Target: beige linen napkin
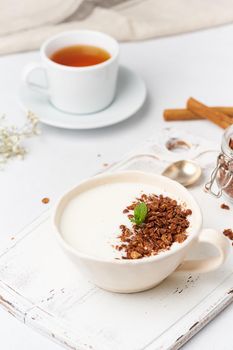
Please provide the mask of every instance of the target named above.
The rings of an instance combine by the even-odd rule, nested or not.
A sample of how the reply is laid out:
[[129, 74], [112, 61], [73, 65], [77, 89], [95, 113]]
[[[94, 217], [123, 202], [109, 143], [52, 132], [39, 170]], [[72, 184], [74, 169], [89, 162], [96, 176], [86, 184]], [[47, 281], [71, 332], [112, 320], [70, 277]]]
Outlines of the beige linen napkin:
[[141, 40], [161, 36], [181, 33], [228, 23], [233, 22], [233, 0], [124, 0], [22, 0], [0, 0], [0, 54], [3, 54], [37, 49], [40, 45], [47, 37], [65, 30], [80, 29], [91, 29], [100, 30], [112, 35], [117, 39], [122, 41], [135, 40]]

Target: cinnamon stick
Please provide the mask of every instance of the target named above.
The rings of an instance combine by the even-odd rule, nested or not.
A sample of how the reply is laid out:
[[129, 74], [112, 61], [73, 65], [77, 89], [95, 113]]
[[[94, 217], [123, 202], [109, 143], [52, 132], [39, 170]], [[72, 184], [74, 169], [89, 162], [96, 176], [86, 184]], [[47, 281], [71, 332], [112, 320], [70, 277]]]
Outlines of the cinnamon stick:
[[[187, 109], [166, 109], [163, 114], [164, 118], [164, 120], [169, 121], [182, 121], [195, 120], [206, 119], [197, 115], [196, 115], [189, 110]], [[230, 117], [232, 117], [233, 119], [233, 107], [210, 107], [211, 110], [217, 110], [222, 112]]]
[[226, 128], [233, 123], [233, 122], [232, 118], [225, 114], [221, 111], [212, 109], [202, 103], [198, 101], [193, 98], [189, 98], [187, 102], [187, 109], [196, 115], [203, 118], [207, 119], [211, 121], [222, 128]]

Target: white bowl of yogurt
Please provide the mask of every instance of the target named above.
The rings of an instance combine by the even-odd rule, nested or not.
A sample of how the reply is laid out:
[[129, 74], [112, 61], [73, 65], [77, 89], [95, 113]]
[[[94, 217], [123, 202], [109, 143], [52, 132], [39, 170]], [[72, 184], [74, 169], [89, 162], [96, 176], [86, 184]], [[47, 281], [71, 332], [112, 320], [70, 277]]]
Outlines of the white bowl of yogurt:
[[[127, 171], [118, 173], [99, 175], [84, 181], [63, 195], [56, 205], [53, 217], [53, 223], [58, 241], [63, 250], [81, 272], [94, 284], [106, 290], [114, 292], [131, 293], [150, 289], [158, 284], [178, 268], [184, 270], [201, 273], [216, 269], [225, 261], [229, 248], [229, 242], [223, 235], [212, 229], [202, 229], [202, 214], [198, 205], [188, 190], [176, 182], [162, 176], [136, 171]], [[163, 251], [156, 255], [139, 259], [121, 259], [121, 252], [117, 251], [114, 247], [117, 242], [117, 233], [119, 233], [119, 225], [126, 224], [127, 219], [121, 211], [142, 193], [149, 194], [162, 194], [170, 197], [185, 205], [193, 211], [189, 219], [190, 223], [187, 233], [187, 239], [181, 243], [173, 243], [170, 249]], [[185, 261], [185, 257], [194, 244], [206, 242], [215, 246], [218, 252], [217, 256], [200, 260]]]

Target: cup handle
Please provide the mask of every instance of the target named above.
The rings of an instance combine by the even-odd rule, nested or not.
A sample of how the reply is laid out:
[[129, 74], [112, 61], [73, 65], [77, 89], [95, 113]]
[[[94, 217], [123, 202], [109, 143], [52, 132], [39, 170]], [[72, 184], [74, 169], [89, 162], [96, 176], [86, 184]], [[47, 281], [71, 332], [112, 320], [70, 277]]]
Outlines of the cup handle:
[[[40, 63], [32, 62], [25, 66], [22, 73], [22, 79], [25, 84], [34, 91], [38, 92], [47, 96], [48, 96], [48, 86], [47, 75], [46, 70]], [[31, 74], [36, 70], [43, 70], [46, 80], [46, 84], [47, 86], [43, 86], [34, 82], [33, 83], [30, 79]]]
[[198, 239], [198, 243], [208, 243], [214, 246], [218, 251], [218, 256], [204, 259], [196, 260], [186, 260], [178, 267], [176, 271], [187, 271], [197, 273], [203, 273], [211, 271], [216, 269], [223, 264], [228, 254], [229, 250], [230, 244], [226, 237], [215, 230], [211, 229], [203, 229]]

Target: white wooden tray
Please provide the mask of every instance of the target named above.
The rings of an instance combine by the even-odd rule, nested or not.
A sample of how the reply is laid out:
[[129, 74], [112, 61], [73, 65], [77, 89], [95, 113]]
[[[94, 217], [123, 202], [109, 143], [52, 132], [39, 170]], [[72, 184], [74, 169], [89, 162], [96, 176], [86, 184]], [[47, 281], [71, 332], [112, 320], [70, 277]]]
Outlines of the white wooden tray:
[[[0, 247], [0, 304], [10, 313], [26, 324], [70, 349], [85, 350], [136, 350], [177, 349], [181, 346], [230, 303], [233, 299], [233, 250], [226, 263], [217, 271], [203, 275], [194, 275], [186, 273], [175, 273], [154, 289], [141, 293], [126, 295], [106, 292], [94, 286], [80, 275], [59, 248], [54, 238], [50, 222], [49, 210]], [[232, 211], [220, 210], [220, 205], [223, 201], [211, 197], [203, 191], [203, 185], [216, 157], [216, 150], [205, 140], [174, 130], [165, 130], [161, 135], [160, 140], [150, 140], [136, 152], [128, 156], [119, 163], [111, 167], [108, 171], [115, 171], [123, 169], [136, 169], [159, 173], [172, 160], [188, 158], [198, 160], [204, 169], [204, 175], [199, 184], [191, 190], [202, 208], [204, 215], [204, 226], [217, 228], [221, 230], [232, 226]], [[192, 145], [191, 149], [171, 152], [166, 149], [166, 141], [172, 137], [184, 138]], [[192, 254], [201, 257], [205, 253], [213, 254], [209, 247], [204, 245]]]

